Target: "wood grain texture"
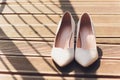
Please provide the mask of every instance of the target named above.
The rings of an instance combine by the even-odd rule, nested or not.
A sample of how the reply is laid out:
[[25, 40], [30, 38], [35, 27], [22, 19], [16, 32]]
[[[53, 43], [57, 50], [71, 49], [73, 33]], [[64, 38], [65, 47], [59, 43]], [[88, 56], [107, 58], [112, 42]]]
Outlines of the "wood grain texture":
[[[51, 24], [53, 25], [58, 24], [58, 23], [61, 18], [62, 15], [63, 17], [62, 13], [61, 15], [51, 15], [37, 14], [38, 15], [34, 14], [35, 15], [27, 14], [28, 15], [22, 14], [13, 14], [9, 15], [0, 15], [0, 25], [6, 24], [5, 25], [9, 24], [16, 25], [14, 24], [18, 25], [17, 24], [21, 25], [24, 24], [28, 24], [30, 25], [34, 24], [39, 25], [37, 24], [51, 25]], [[90, 15], [92, 19], [95, 26], [95, 27], [100, 26], [104, 26], [111, 27], [111, 26], [113, 27], [115, 26], [119, 27], [120, 19], [120, 15]], [[75, 17], [81, 18], [80, 17], [82, 16], [80, 15], [72, 15], [74, 18], [77, 24], [77, 22]]]
[[[78, 77], [82, 76], [85, 77], [90, 76], [88, 77], [97, 76], [99, 77], [102, 76], [108, 77], [109, 76], [115, 77], [113, 76], [120, 77], [120, 74], [119, 69], [120, 69], [118, 65], [120, 64], [120, 61], [118, 60], [111, 60], [107, 59], [109, 60], [104, 59], [99, 61], [99, 60], [88, 68], [87, 69], [80, 66], [74, 61], [69, 65], [63, 68], [58, 67], [57, 65], [53, 63], [52, 59], [49, 57], [22, 57], [18, 56], [20, 57], [15, 56], [11, 57], [13, 56], [1, 56], [0, 65], [0, 73], [11, 73], [16, 74], [14, 73], [22, 74], [26, 74], [47, 75], [65, 76], [77, 76], [75, 77], [80, 76]], [[115, 69], [113, 70], [112, 68], [114, 67]]]
[[[26, 3], [31, 2], [32, 3], [36, 3], [41, 2], [39, 1], [41, 0], [10, 0], [6, 1], [0, 1], [0, 3], [6, 3], [4, 2], [11, 3], [16, 3], [17, 2], [22, 3]], [[94, 0], [78, 0], [80, 1], [76, 0], [68, 0], [71, 2], [119, 2], [120, 0], [113, 0], [115, 1], [111, 0], [96, 0], [98, 1]], [[42, 0], [41, 1], [42, 2], [59, 2], [59, 0]], [[69, 2], [65, 0], [60, 0], [60, 1], [65, 2]]]
[[113, 78], [86, 78], [72, 77], [65, 77], [61, 76], [63, 77], [59, 76], [53, 76], [55, 77], [49, 76], [40, 76], [26, 75], [14, 75], [10, 74], [12, 75], [8, 74], [2, 74], [1, 76], [0, 74], [0, 78], [3, 80], [64, 80], [62, 79], [69, 80], [82, 80], [80, 79], [85, 80], [120, 80], [116, 78], [117, 79]]
[[[48, 56], [49, 58], [51, 53], [53, 42], [49, 42], [45, 41], [47, 42], [44, 41], [42, 42], [38, 40], [34, 41], [36, 40], [30, 40], [26, 41], [22, 40], [15, 40], [17, 41], [13, 40], [9, 41], [11, 40], [0, 40], [0, 45], [1, 43], [0, 48], [0, 55], [6, 55], [13, 56], [11, 55], [15, 56], [13, 55], [20, 56], [24, 56], [22, 55], [26, 56], [41, 57], [43, 56], [46, 57]], [[107, 44], [103, 43], [104, 44], [97, 44], [98, 48], [98, 52], [100, 56], [99, 57], [111, 59], [111, 58], [114, 59], [120, 59], [120, 52], [119, 48], [120, 50], [120, 45]]]
[[[61, 17], [58, 15], [32, 15], [28, 14], [30, 15], [6, 15], [2, 16], [1, 14], [0, 19], [0, 27], [1, 31], [6, 34], [6, 36], [4, 35], [0, 35], [0, 37], [7, 37], [5, 36], [12, 37], [53, 37], [55, 36], [56, 28], [57, 28], [57, 24], [58, 24]], [[120, 26], [119, 28], [120, 22], [120, 18], [119, 20], [120, 16], [118, 15], [91, 15], [92, 19], [93, 19], [95, 28], [96, 36], [97, 37], [120, 37]], [[78, 16], [74, 16], [72, 17], [76, 17]], [[79, 17], [81, 16], [79, 15], [78, 15]], [[14, 32], [14, 36], [13, 34]]]
[[[119, 80], [120, 78], [120, 66], [119, 68], [120, 62], [120, 28], [120, 0], [86, 0], [0, 0], [0, 79], [5, 80]], [[70, 11], [72, 14], [77, 24], [77, 22], [83, 12], [89, 12], [94, 22], [96, 35], [97, 44], [99, 56], [99, 60], [98, 60], [88, 68], [84, 68], [79, 65], [74, 61], [67, 66], [63, 68], [58, 67], [52, 60], [50, 56], [51, 51], [54, 39], [57, 26], [58, 23], [64, 11], [66, 11], [66, 10]]]
[[11, 5], [18, 5], [16, 4], [21, 5], [54, 5], [58, 6], [61, 5], [62, 2], [62, 5], [119, 5], [120, 3], [120, 1], [97, 1], [99, 2], [95, 1], [60, 1], [62, 0], [58, 1], [51, 1], [53, 0], [47, 1], [43, 0], [42, 2], [42, 0], [37, 2], [37, 1], [34, 0], [32, 3], [30, 0], [29, 1], [25, 0], [27, 1], [11, 1], [13, 0], [9, 1], [5, 2], [6, 1], [0, 2], [0, 4], [8, 5], [6, 4]]
[[58, 5], [46, 5], [42, 4], [44, 5], [34, 4], [29, 5], [31, 4], [26, 5], [28, 4], [16, 4], [12, 5], [8, 4], [7, 5], [3, 4], [0, 5], [4, 6], [4, 11], [3, 9], [2, 14], [25, 14], [23, 13], [29, 14], [27, 13], [32, 14], [36, 14], [34, 13], [41, 14], [62, 14], [64, 10], [65, 11], [68, 10], [73, 14], [82, 14], [83, 12], [87, 12], [91, 14], [101, 14], [99, 15], [103, 14], [107, 14], [105, 15], [110, 14], [114, 14], [112, 15], [116, 14], [116, 15], [120, 14], [119, 11], [120, 13], [120, 9], [118, 8], [120, 8], [119, 4], [116, 5], [115, 3], [112, 7], [111, 4], [101, 5], [96, 5], [98, 6], [94, 5], [62, 5], [62, 2], [61, 5], [57, 6]]
[[[7, 37], [5, 38], [10, 37], [8, 38], [14, 37], [18, 37], [22, 38], [27, 37], [40, 37], [38, 38], [43, 37], [55, 37], [56, 29], [57, 29], [57, 25], [46, 25], [48, 26], [39, 24], [37, 25], [21, 25], [17, 24], [19, 25], [1, 25], [0, 28], [1, 33], [0, 35], [1, 39], [3, 36], [3, 38]], [[114, 26], [115, 27], [101, 26], [97, 26], [96, 28], [95, 26], [96, 37], [120, 37], [120, 27]]]

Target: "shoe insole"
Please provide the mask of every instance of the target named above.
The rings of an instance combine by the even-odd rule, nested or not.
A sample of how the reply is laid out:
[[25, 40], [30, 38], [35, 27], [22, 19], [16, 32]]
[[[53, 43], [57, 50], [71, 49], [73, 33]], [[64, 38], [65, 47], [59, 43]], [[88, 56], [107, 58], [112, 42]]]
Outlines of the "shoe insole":
[[81, 26], [80, 33], [81, 43], [81, 47], [85, 49], [89, 49], [94, 48], [96, 47], [96, 43], [95, 36], [92, 31], [91, 26], [87, 25], [83, 25], [85, 26]]
[[72, 33], [71, 25], [69, 24], [67, 25], [62, 25], [61, 29], [59, 31], [56, 39], [56, 43], [55, 46], [57, 47], [64, 48], [73, 47], [72, 44], [74, 44], [69, 42], [71, 42], [70, 38], [71, 40], [71, 31]]

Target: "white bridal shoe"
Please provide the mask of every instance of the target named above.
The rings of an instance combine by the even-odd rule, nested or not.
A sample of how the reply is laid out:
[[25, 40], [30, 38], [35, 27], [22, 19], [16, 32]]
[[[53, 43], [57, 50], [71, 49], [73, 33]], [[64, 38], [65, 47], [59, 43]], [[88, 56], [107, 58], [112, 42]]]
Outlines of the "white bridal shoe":
[[92, 23], [90, 16], [86, 13], [84, 13], [81, 18], [78, 22], [77, 29], [77, 35], [76, 48], [75, 55], [75, 59], [78, 63], [84, 67], [88, 67], [90, 65], [98, 59], [97, 47], [96, 46], [96, 41], [94, 33], [94, 31]]
[[59, 23], [57, 30], [55, 39], [51, 54], [52, 59], [61, 67], [65, 66], [71, 62], [74, 58], [74, 35], [75, 23], [72, 16], [71, 16], [70, 12], [65, 12], [62, 18]]

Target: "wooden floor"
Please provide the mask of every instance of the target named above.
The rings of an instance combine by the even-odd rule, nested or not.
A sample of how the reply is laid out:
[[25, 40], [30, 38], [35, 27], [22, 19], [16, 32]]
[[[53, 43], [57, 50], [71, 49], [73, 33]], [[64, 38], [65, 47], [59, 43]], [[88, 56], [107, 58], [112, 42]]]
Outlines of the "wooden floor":
[[[120, 80], [120, 0], [0, 0], [0, 80]], [[66, 11], [66, 10], [70, 11], [72, 14], [77, 24], [78, 19], [80, 18], [81, 14], [85, 12], [89, 12], [93, 20], [95, 27], [96, 36], [99, 55], [100, 60], [98, 60], [92, 65], [88, 68], [84, 68], [79, 65], [74, 61], [70, 64], [64, 68], [61, 68], [56, 65], [52, 60], [50, 56], [51, 49], [53, 44], [53, 41], [55, 36], [55, 32], [57, 27], [57, 23], [58, 23], [64, 11]]]

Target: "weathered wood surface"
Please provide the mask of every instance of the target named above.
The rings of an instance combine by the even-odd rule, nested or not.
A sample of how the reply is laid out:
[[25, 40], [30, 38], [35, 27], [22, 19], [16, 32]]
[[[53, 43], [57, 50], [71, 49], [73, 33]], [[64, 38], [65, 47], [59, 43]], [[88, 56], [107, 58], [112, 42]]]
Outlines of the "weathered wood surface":
[[[55, 33], [57, 28], [55, 25], [51, 26], [53, 25], [49, 26], [44, 26], [37, 24], [39, 25], [26, 25], [22, 24], [24, 25], [8, 25], [4, 26], [6, 25], [0, 27], [1, 31], [2, 31], [6, 34], [4, 35], [5, 34], [0, 34], [0, 37], [5, 37], [3, 38], [8, 37], [10, 38], [15, 37], [21, 37], [19, 38], [26, 37], [40, 37], [38, 38], [43, 37], [55, 37]], [[109, 37], [107, 38], [112, 37], [120, 37], [120, 27], [114, 27], [116, 26], [112, 27], [107, 27], [109, 26], [104, 27], [100, 26], [101, 27], [95, 27], [96, 37]]]
[[[0, 40], [0, 45], [1, 43], [0, 48], [0, 55], [16, 55], [20, 56], [18, 55], [22, 56], [20, 55], [29, 56], [44, 57], [50, 57], [50, 53], [52, 48], [53, 42], [49, 42], [37, 40], [32, 39], [34, 40], [29, 40], [25, 41], [20, 39], [21, 40]], [[98, 48], [98, 51], [101, 56], [99, 57], [106, 58], [112, 58], [119, 59], [120, 57], [120, 53], [119, 55], [120, 51], [120, 45], [112, 44], [108, 44], [102, 43], [104, 44], [97, 44]]]
[[[70, 3], [70, 1], [57, 1], [57, 3], [54, 3], [54, 1], [49, 1], [49, 3], [47, 4], [43, 4], [47, 2], [43, 1], [40, 1], [36, 3], [32, 4], [32, 2], [30, 1], [25, 0], [28, 2], [23, 3], [19, 1], [12, 1], [16, 3], [10, 4], [9, 5], [9, 1], [5, 3], [5, 1], [2, 2], [4, 3], [0, 5], [4, 7], [4, 10], [2, 10], [2, 14], [14, 14], [12, 13], [16, 14], [15, 13], [19, 14], [23, 13], [24, 15], [24, 13], [29, 14], [27, 13], [36, 14], [47, 14], [45, 15], [50, 14], [62, 14], [63, 11], [68, 10], [72, 12], [74, 14], [82, 14], [84, 12], [89, 12], [91, 14], [114, 14], [112, 15], [117, 14], [119, 14], [120, 10], [119, 7], [120, 9], [120, 4], [119, 6], [120, 2], [118, 1], [113, 2], [112, 0], [112, 3], [110, 2], [101, 3], [101, 4], [98, 2], [97, 1], [91, 2], [89, 4], [89, 0], [85, 5], [85, 1], [81, 3], [82, 2], [77, 1], [79, 2], [75, 1], [80, 4], [76, 5], [76, 3]], [[58, 6], [57, 4], [59, 2]], [[98, 5], [97, 3], [98, 3], [100, 4]], [[64, 3], [66, 2], [66, 4]], [[49, 4], [50, 3], [52, 4]]]
[[[58, 15], [29, 15], [31, 14], [26, 15], [20, 14], [22, 15], [13, 14], [11, 15], [1, 15], [0, 18], [0, 29], [2, 29], [7, 36], [10, 37], [20, 37], [20, 34], [25, 37], [40, 37], [37, 35], [41, 35], [43, 37], [54, 37], [55, 35], [56, 30], [58, 22], [59, 22], [60, 16]], [[96, 35], [96, 37], [120, 37], [120, 29], [119, 24], [120, 26], [120, 19], [119, 21], [120, 16], [118, 15], [92, 15], [94, 23]], [[4, 36], [2, 35], [2, 37], [6, 37]], [[14, 35], [11, 34], [15, 33], [14, 34]], [[76, 17], [75, 15], [74, 17]], [[0, 36], [1, 38], [1, 34]]]
[[[120, 78], [120, 66], [119, 68], [120, 62], [120, 0], [86, 0], [52, 0], [1, 0], [0, 3], [0, 79], [3, 80], [119, 80]], [[84, 68], [79, 65], [74, 61], [70, 64], [64, 68], [61, 68], [56, 65], [52, 60], [50, 56], [50, 54], [52, 47], [54, 39], [57, 26], [58, 23], [64, 11], [68, 10], [71, 11], [72, 14], [77, 24], [78, 19], [80, 18], [82, 13], [86, 12], [90, 13], [94, 23], [96, 36], [97, 44], [99, 55], [99, 60], [94, 63], [93, 65], [88, 68]]]
[[[69, 65], [64, 68], [61, 68], [54, 64], [52, 60], [50, 59], [52, 58], [46, 57], [32, 57], [16, 56], [1, 56], [0, 67], [1, 65], [0, 72], [1, 73], [11, 73], [16, 74], [14, 73], [21, 74], [31, 74], [46, 75], [44, 74], [48, 75], [52, 75], [50, 76], [54, 75], [59, 76], [61, 75], [66, 76], [77, 76], [75, 77], [80, 76], [86, 76], [90, 77], [95, 76], [99, 77], [102, 76], [114, 76], [112, 77], [116, 76], [119, 77], [120, 72], [118, 72], [119, 68], [119, 66], [116, 66], [120, 64], [120, 61], [116, 60], [104, 59], [102, 59], [100, 63], [99, 60], [91, 66], [88, 68], [87, 69], [83, 68], [80, 66], [74, 61]], [[115, 69], [113, 70], [112, 68], [114, 67]], [[19, 62], [19, 66], [18, 64]]]
[[[48, 6], [44, 5], [36, 4], [35, 6], [34, 4], [32, 5], [27, 4], [21, 5], [17, 4], [11, 5], [8, 4], [8, 6], [7, 4], [2, 13], [3, 15], [3, 13], [6, 14], [47, 14], [45, 15], [50, 14], [54, 14], [52, 15], [57, 14], [61, 14], [64, 12], [60, 9], [63, 8], [65, 12], [65, 10], [67, 10], [71, 11], [72, 14], [82, 14], [84, 12], [89, 12], [91, 14], [95, 14], [100, 15], [98, 14], [102, 15], [100, 14], [107, 14], [105, 15], [110, 14], [116, 14], [116, 15], [120, 14], [119, 11], [120, 13], [120, 8], [119, 10], [120, 6], [119, 5], [115, 6], [107, 5], [96, 5], [98, 6], [94, 5], [72, 5], [74, 6], [68, 5], [64, 5], [61, 7], [62, 6], [50, 5], [46, 5]], [[70, 9], [73, 7], [75, 7], [74, 10], [76, 12], [72, 12], [74, 11]]]
[[0, 78], [1, 76], [3, 80], [97, 80], [95, 79], [100, 80], [118, 80], [120, 79], [110, 78], [81, 78], [75, 77], [77, 78], [73, 77], [67, 77], [53, 76], [55, 77], [47, 76], [41, 76], [43, 77], [39, 76], [34, 76], [30, 75], [32, 76], [25, 75], [27, 76], [13, 75], [0, 75]]

